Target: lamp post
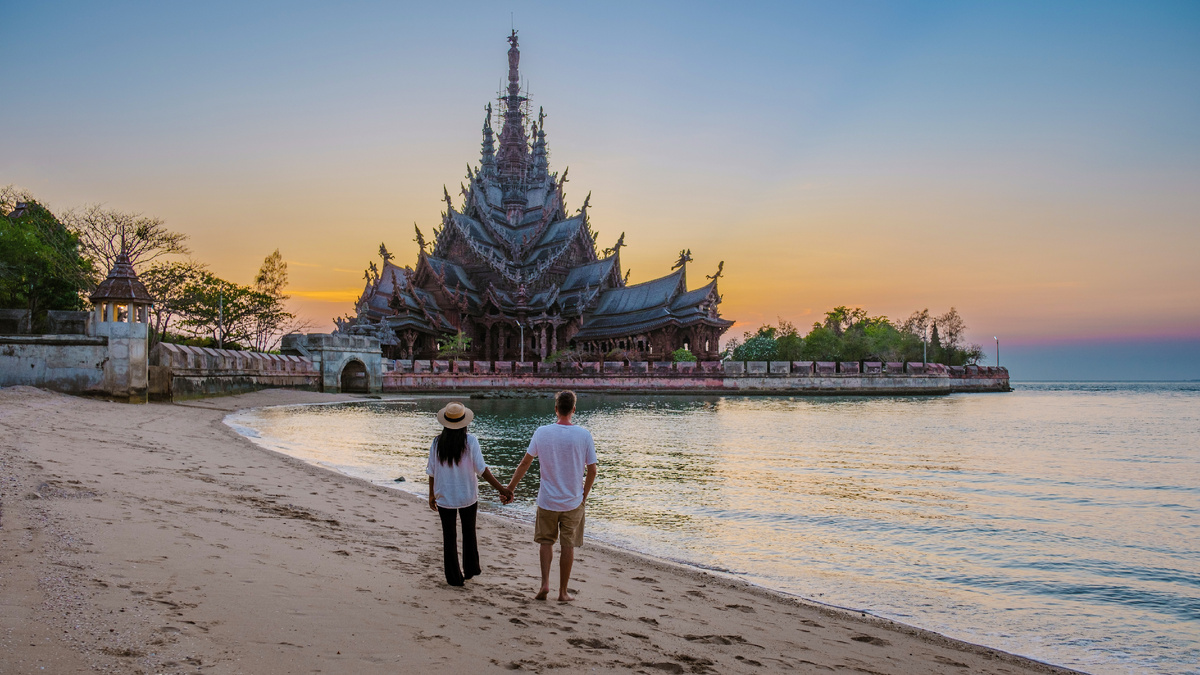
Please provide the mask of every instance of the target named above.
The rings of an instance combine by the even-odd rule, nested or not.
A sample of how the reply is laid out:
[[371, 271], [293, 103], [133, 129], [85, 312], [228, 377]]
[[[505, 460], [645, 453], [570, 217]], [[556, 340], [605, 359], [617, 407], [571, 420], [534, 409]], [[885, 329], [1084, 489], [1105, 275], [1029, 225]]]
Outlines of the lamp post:
[[1000, 364], [999, 349], [999, 341], [997, 336], [994, 336], [995, 343], [996, 347], [996, 364], [998, 368]]
[[219, 305], [218, 328], [218, 349], [223, 349], [223, 290], [221, 290], [219, 296]]
[[523, 325], [520, 321], [516, 321], [517, 324], [520, 330], [520, 343], [519, 361], [524, 363], [524, 348], [523, 329]]
[[927, 361], [928, 331], [927, 327], [923, 331], [923, 365], [925, 365]]

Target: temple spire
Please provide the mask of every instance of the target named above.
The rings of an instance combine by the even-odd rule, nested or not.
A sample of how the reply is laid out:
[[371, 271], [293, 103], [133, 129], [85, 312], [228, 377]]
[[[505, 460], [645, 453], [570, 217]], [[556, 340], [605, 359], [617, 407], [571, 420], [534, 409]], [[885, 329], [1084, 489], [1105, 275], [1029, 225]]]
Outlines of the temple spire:
[[[497, 161], [500, 179], [506, 186], [514, 186], [523, 183], [526, 179], [530, 156], [525, 127], [525, 105], [528, 99], [521, 95], [519, 68], [520, 55], [517, 34], [514, 29], [508, 39], [511, 46], [508, 52], [509, 73], [506, 95], [501, 98], [501, 112], [503, 119]], [[524, 202], [524, 190], [508, 189], [505, 193], [504, 201], [515, 204]]]
[[491, 124], [492, 114], [492, 107], [490, 102], [486, 107], [486, 115], [483, 130], [483, 140], [481, 144], [481, 173], [485, 179], [494, 180], [496, 177], [496, 170], [495, 147], [494, 136]]
[[532, 152], [531, 182], [538, 183], [544, 182], [548, 175], [548, 160], [544, 126], [545, 112], [539, 107], [538, 120], [534, 127], [533, 136], [534, 140]]

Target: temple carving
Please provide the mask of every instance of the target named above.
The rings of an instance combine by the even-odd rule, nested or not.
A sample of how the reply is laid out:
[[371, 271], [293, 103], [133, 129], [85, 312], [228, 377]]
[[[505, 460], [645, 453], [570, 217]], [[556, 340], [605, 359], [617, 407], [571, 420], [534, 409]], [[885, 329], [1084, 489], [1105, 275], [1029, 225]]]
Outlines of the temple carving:
[[517, 33], [509, 35], [507, 88], [501, 93], [495, 122], [501, 125], [497, 146], [491, 103], [485, 109], [480, 162], [468, 168], [459, 203], [444, 189], [445, 212], [429, 243], [418, 225], [415, 233], [419, 251], [415, 267], [399, 267], [386, 247], [380, 244], [381, 266], [372, 261], [365, 274], [366, 284], [353, 316], [337, 320], [339, 332], [378, 337], [388, 359], [437, 358], [439, 346], [461, 334], [470, 340], [467, 359], [538, 361], [566, 350], [591, 361], [619, 352], [612, 360], [670, 360], [672, 352], [684, 346], [702, 360], [717, 359], [720, 336], [734, 323], [720, 317], [718, 283], [724, 263], [698, 287], [689, 290], [686, 277], [691, 250], [683, 250], [668, 275], [639, 284], [628, 284], [620, 262], [624, 232], [611, 247], [597, 251], [597, 235], [588, 217], [590, 193], [577, 211], [568, 209], [563, 192], [568, 170], [560, 175], [550, 169], [544, 112], [532, 119], [530, 100], [521, 87]]

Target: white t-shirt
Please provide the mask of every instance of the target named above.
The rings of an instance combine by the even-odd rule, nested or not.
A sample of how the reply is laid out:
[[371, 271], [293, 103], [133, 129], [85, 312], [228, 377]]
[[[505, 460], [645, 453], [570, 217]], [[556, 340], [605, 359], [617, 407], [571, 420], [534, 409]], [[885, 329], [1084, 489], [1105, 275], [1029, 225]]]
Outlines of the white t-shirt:
[[593, 438], [589, 431], [579, 426], [554, 423], [539, 427], [533, 435], [527, 453], [540, 460], [540, 485], [536, 504], [541, 508], [553, 511], [572, 511], [582, 503], [584, 479], [587, 465], [598, 463]]
[[437, 453], [437, 438], [432, 442], [427, 467], [427, 475], [434, 477], [434, 494], [437, 505], [443, 508], [454, 509], [468, 507], [478, 501], [478, 479], [488, 467], [483, 458], [479, 442], [473, 434], [467, 434], [467, 443], [458, 465], [440, 464]]

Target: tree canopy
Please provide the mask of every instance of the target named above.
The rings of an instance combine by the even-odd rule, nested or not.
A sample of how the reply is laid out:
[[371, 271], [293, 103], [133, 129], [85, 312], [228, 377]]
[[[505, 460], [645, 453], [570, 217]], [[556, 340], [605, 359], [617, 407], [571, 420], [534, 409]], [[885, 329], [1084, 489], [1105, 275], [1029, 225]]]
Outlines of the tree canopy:
[[937, 318], [931, 318], [927, 309], [916, 312], [898, 326], [894, 324], [885, 316], [871, 316], [865, 309], [841, 306], [828, 310], [823, 321], [815, 322], [808, 334], [802, 337], [792, 324], [779, 319], [778, 326], [765, 325], [753, 332], [746, 332], [741, 340], [733, 339], [726, 350], [729, 359], [750, 361], [793, 360], [829, 361], [922, 361], [958, 365], [978, 362], [984, 357], [980, 345], [969, 345], [964, 342], [965, 323], [954, 307]]
[[162, 219], [105, 208], [97, 204], [67, 211], [62, 220], [79, 237], [82, 254], [92, 259], [102, 274], [109, 270], [123, 247], [132, 264], [138, 269], [167, 256], [188, 254], [187, 235], [170, 230]]
[[84, 293], [91, 288], [95, 270], [94, 265], [80, 254], [79, 240], [51, 211], [28, 195], [12, 188], [1, 188], [0, 193], [0, 307], [29, 310], [35, 329], [43, 327], [47, 310], [78, 310], [84, 307]]

